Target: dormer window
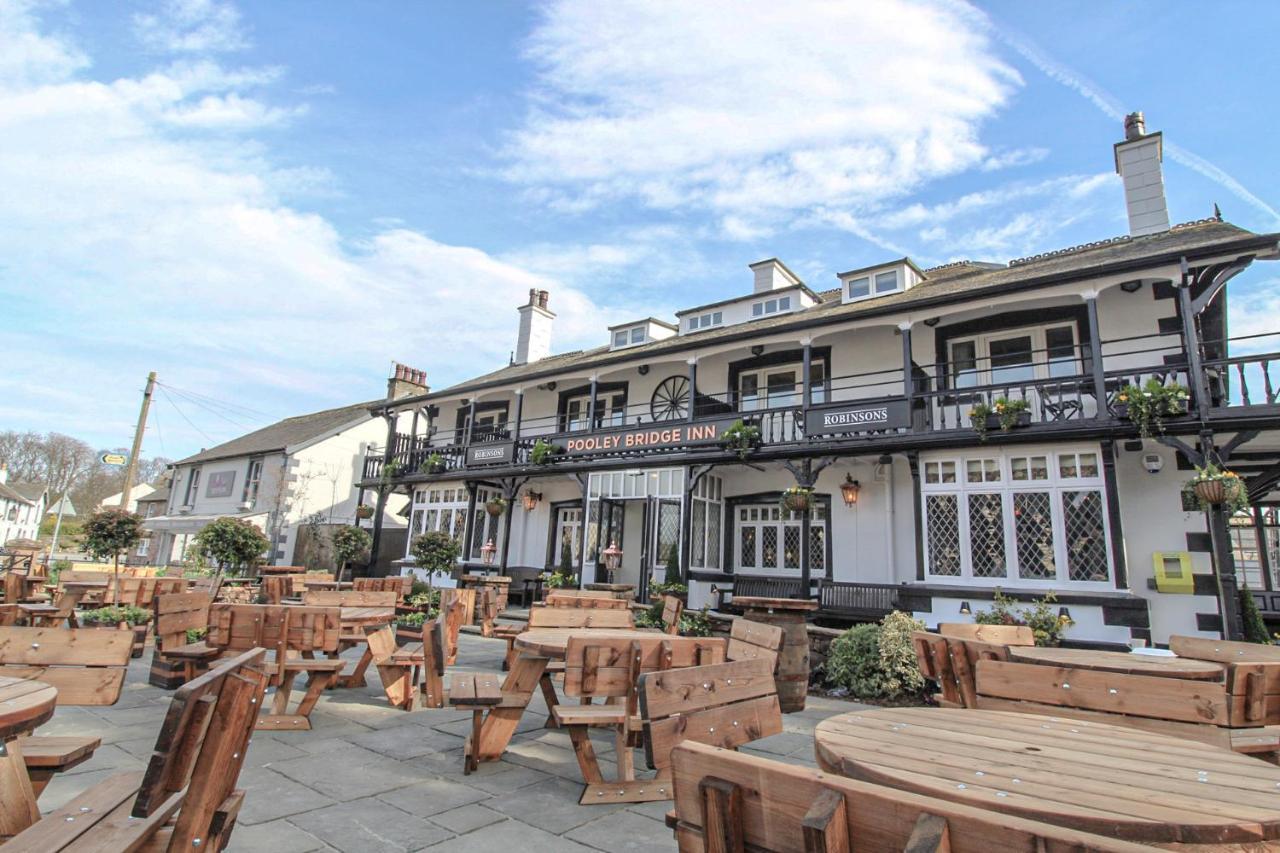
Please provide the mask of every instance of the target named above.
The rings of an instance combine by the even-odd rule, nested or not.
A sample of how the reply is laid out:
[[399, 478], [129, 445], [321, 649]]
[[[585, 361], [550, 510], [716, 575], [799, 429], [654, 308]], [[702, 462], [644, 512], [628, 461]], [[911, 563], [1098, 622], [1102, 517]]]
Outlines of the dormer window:
[[752, 306], [752, 317], [758, 317], [766, 316], [791, 310], [792, 301], [790, 296], [785, 296], [781, 297], [755, 302]]
[[924, 280], [924, 274], [907, 258], [893, 264], [850, 271], [839, 275], [843, 285], [843, 298], [845, 302], [857, 301], [903, 291]]
[[715, 311], [691, 316], [686, 319], [686, 326], [688, 331], [696, 331], [700, 329], [721, 325], [723, 321], [723, 315], [721, 311]]
[[611, 327], [611, 349], [615, 350], [658, 341], [671, 336], [676, 332], [676, 327], [658, 320], [650, 318], [646, 321]]

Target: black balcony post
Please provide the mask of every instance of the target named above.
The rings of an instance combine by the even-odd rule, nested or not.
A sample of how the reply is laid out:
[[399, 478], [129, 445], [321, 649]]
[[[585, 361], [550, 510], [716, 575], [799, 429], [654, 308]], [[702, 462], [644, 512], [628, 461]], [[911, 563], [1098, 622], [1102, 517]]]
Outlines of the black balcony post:
[[914, 365], [912, 351], [912, 323], [904, 322], [898, 325], [902, 340], [903, 364], [903, 392], [907, 403], [909, 427], [914, 430], [914, 406], [915, 386], [913, 369]]
[[1107, 503], [1108, 524], [1110, 531], [1110, 541], [1112, 560], [1114, 567], [1114, 584], [1117, 589], [1128, 589], [1128, 584], [1126, 554], [1115, 464], [1114, 440], [1104, 439], [1100, 444], [1105, 496]]
[[807, 412], [812, 404], [811, 371], [811, 360], [812, 350], [811, 339], [805, 338], [802, 342], [802, 391], [803, 409]]
[[587, 423], [587, 430], [590, 431], [594, 430], [596, 426], [596, 417], [598, 386], [598, 376], [592, 375], [590, 382], [590, 394]]
[[1253, 509], [1253, 516], [1257, 542], [1259, 566], [1263, 579], [1264, 589], [1269, 592], [1274, 590], [1274, 581], [1265, 524], [1263, 507], [1255, 505]]
[[687, 420], [692, 423], [696, 418], [697, 384], [697, 361], [695, 357], [688, 360], [688, 370], [689, 402]]
[[1089, 294], [1085, 299], [1088, 327], [1090, 338], [1089, 345], [1090, 349], [1091, 373], [1097, 404], [1096, 417], [1102, 417], [1109, 414], [1107, 404], [1104, 366], [1096, 294]]
[[385, 472], [392, 459], [396, 434], [397, 419], [394, 412], [387, 411], [382, 414], [387, 423], [388, 430], [383, 455], [383, 464], [380, 473], [381, 482], [376, 491], [377, 496], [373, 521], [373, 528], [370, 549], [370, 562], [365, 569], [365, 575], [369, 574], [372, 568], [378, 561], [382, 530], [383, 515], [391, 486]]
[[1192, 400], [1195, 406], [1197, 414], [1202, 424], [1207, 422], [1209, 405], [1208, 389], [1202, 363], [1199, 337], [1196, 325], [1191, 289], [1193, 278], [1185, 257], [1181, 262], [1181, 280], [1177, 288], [1179, 309], [1183, 327], [1183, 346], [1186, 354]]
[[521, 436], [521, 425], [523, 405], [523, 389], [515, 389], [516, 403], [514, 417], [514, 423], [511, 432], [512, 440], [518, 444]]
[[473, 437], [477, 403], [476, 399], [472, 398], [469, 404], [468, 413], [464, 427], [465, 430], [463, 438], [464, 448], [469, 448]]
[[[1236, 574], [1233, 551], [1228, 526], [1228, 515], [1221, 504], [1215, 504], [1207, 508], [1207, 513], [1212, 555], [1218, 589], [1223, 638], [1227, 640], [1244, 640], [1243, 622], [1240, 605], [1238, 580]], [[1200, 452], [1206, 465], [1217, 457], [1212, 430], [1205, 430], [1200, 433]]]

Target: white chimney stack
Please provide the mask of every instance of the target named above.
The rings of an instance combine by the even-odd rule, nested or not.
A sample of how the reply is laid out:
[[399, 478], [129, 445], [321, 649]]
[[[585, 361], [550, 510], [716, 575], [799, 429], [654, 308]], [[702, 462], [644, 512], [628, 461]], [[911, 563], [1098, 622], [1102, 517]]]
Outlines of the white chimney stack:
[[795, 286], [801, 283], [800, 279], [793, 273], [779, 260], [775, 258], [771, 258], [748, 265], [754, 275], [754, 293], [763, 293], [778, 289]]
[[1143, 112], [1134, 112], [1125, 117], [1125, 140], [1114, 145], [1116, 171], [1123, 179], [1128, 218], [1131, 236], [1141, 236], [1168, 231], [1170, 227], [1162, 175], [1162, 133], [1146, 134]]
[[6, 463], [0, 461], [0, 484], [4, 484], [8, 482], [9, 471]]
[[529, 289], [529, 303], [518, 309], [520, 316], [519, 336], [513, 360], [513, 364], [523, 364], [540, 360], [550, 355], [552, 322], [555, 316], [548, 308], [549, 292], [545, 290]]

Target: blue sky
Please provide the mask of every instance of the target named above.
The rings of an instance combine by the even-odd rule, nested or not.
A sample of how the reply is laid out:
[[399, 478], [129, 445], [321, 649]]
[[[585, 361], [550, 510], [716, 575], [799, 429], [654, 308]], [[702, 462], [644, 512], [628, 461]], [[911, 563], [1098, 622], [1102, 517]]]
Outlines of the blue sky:
[[[924, 266], [961, 258], [1003, 260], [1125, 233], [1124, 211], [1110, 156], [1125, 111], [1141, 108], [1166, 140], [1165, 181], [1174, 222], [1207, 217], [1217, 201], [1228, 220], [1257, 231], [1280, 231], [1273, 92], [1278, 67], [1270, 37], [1280, 20], [1275, 4], [944, 2], [786, 3], [555, 0], [546, 4], [177, 0], [107, 3], [0, 0], [0, 340], [9, 357], [0, 377], [0, 428], [67, 431], [103, 446], [127, 445], [145, 372], [155, 368], [164, 384], [144, 451], [178, 457], [277, 418], [380, 396], [391, 359], [425, 369], [437, 388], [504, 363], [515, 339], [515, 308], [534, 285], [552, 290], [556, 350], [604, 344], [607, 324], [742, 292], [753, 260], [778, 255], [817, 289], [831, 286], [835, 272], [907, 253]], [[1234, 332], [1271, 329], [1280, 304], [1276, 275], [1259, 268], [1233, 284]]]

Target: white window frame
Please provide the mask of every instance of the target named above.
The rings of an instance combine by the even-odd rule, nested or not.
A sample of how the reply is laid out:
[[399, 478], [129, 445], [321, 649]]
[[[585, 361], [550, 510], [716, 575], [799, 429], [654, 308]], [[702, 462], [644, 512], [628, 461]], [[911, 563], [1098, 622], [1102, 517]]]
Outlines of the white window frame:
[[[1115, 567], [1112, 550], [1107, 497], [1102, 467], [1102, 455], [1098, 445], [1052, 447], [1032, 447], [1001, 450], [972, 450], [955, 453], [938, 453], [920, 456], [921, 515], [926, 580], [941, 583], [964, 583], [1026, 589], [1114, 590]], [[1094, 581], [1071, 580], [1063, 505], [1063, 492], [1095, 491], [1100, 498], [1107, 571], [1107, 579]], [[1021, 578], [1018, 565], [1013, 495], [1020, 492], [1049, 492], [1054, 546], [1055, 577], [1051, 579]], [[1005, 559], [1005, 576], [974, 577], [968, 506], [969, 495], [1001, 493]], [[952, 493], [957, 496], [957, 518], [960, 546], [960, 575], [934, 574], [928, 515], [928, 497]], [[1012, 480], [1013, 460], [1046, 456], [1048, 469], [1046, 479]], [[969, 483], [967, 474], [970, 461], [994, 461], [999, 480]], [[1074, 460], [1078, 473], [1081, 457], [1092, 456], [1094, 468], [1092, 476], [1062, 476], [1063, 461]], [[934, 465], [954, 463], [955, 483], [930, 482]]]
[[701, 329], [720, 326], [723, 321], [723, 312], [718, 310], [711, 312], [707, 312], [690, 316], [686, 318], [686, 330], [690, 332], [697, 331]]
[[792, 310], [792, 299], [791, 294], [753, 302], [752, 307], [752, 317], [770, 316], [776, 314], [787, 313]]
[[[765, 574], [783, 577], [800, 576], [801, 554], [797, 554], [797, 564], [794, 568], [785, 566], [785, 537], [787, 528], [795, 528], [803, 536], [802, 517], [800, 513], [783, 511], [776, 500], [736, 504], [731, 511], [735, 512], [732, 549], [735, 571]], [[825, 577], [827, 561], [825, 550], [831, 546], [828, 540], [830, 503], [815, 501], [811, 510], [811, 536], [815, 531], [822, 539], [823, 554], [811, 554], [811, 570], [815, 577]], [[777, 553], [776, 565], [766, 566], [763, 560], [763, 537], [765, 528], [775, 529]], [[754, 529], [754, 553], [749, 561], [744, 560], [742, 541], [744, 528]], [[754, 511], [756, 518], [750, 517]]]
[[[990, 355], [990, 343], [1024, 337], [1030, 337], [1032, 378], [1026, 382], [1053, 378], [1046, 340], [1049, 330], [1068, 328], [1072, 334], [1073, 356], [1070, 361], [1073, 365], [1071, 371], [1055, 378], [1066, 378], [1083, 374], [1083, 366], [1079, 330], [1075, 321], [1064, 321], [990, 332], [986, 334], [953, 338], [947, 342], [948, 372], [948, 381], [951, 388], [959, 390], [998, 384], [1017, 384], [1025, 380], [1005, 380], [995, 381]], [[973, 379], [963, 384], [959, 381], [961, 375], [956, 369], [955, 347], [960, 344], [973, 343], [975, 352], [975, 369], [965, 374]], [[1067, 363], [1066, 359], [1055, 359], [1052, 364]]]
[[637, 346], [649, 342], [646, 326], [642, 324], [640, 325], [614, 330], [611, 349], [616, 350], [633, 346]]
[[583, 541], [583, 507], [580, 505], [556, 507], [553, 535], [553, 557], [551, 565], [554, 570], [558, 571], [563, 555], [563, 547], [565, 540], [565, 531], [568, 531], [568, 537], [571, 545], [572, 557], [571, 563], [575, 572], [580, 564]]
[[[595, 414], [600, 428], [612, 427], [625, 425], [626, 415], [626, 390], [597, 392], [596, 410]], [[591, 394], [590, 393], [565, 399], [565, 432], [585, 431], [588, 427]], [[577, 403], [581, 417], [571, 419], [570, 410]]]
[[194, 506], [198, 496], [200, 481], [201, 467], [193, 467], [188, 474], [186, 491], [183, 506]]
[[414, 491], [406, 556], [410, 556], [410, 551], [414, 537], [430, 531], [444, 530], [460, 542], [465, 532], [466, 514], [469, 503], [469, 496], [465, 486], [444, 484]]
[[264, 460], [260, 458], [254, 458], [249, 461], [242, 496], [242, 503], [255, 504], [258, 496]]
[[144, 558], [149, 556], [151, 538], [148, 536], [140, 539], [135, 552], [135, 556]]
[[[800, 406], [803, 400], [803, 361], [797, 361], [772, 366], [743, 371], [738, 374], [736, 393], [740, 412], [759, 411]], [[784, 394], [770, 395], [768, 391], [767, 380], [770, 375], [791, 371], [800, 379], [793, 386], [791, 391]], [[812, 384], [811, 396], [813, 404], [820, 404], [826, 402], [826, 381]], [[747, 395], [743, 393], [743, 379], [754, 377], [757, 384], [757, 393], [752, 399], [757, 402], [749, 406]], [[824, 369], [824, 377], [829, 377], [829, 367], [824, 358], [813, 358], [810, 366], [821, 364]], [[773, 397], [781, 398], [775, 403]]]

